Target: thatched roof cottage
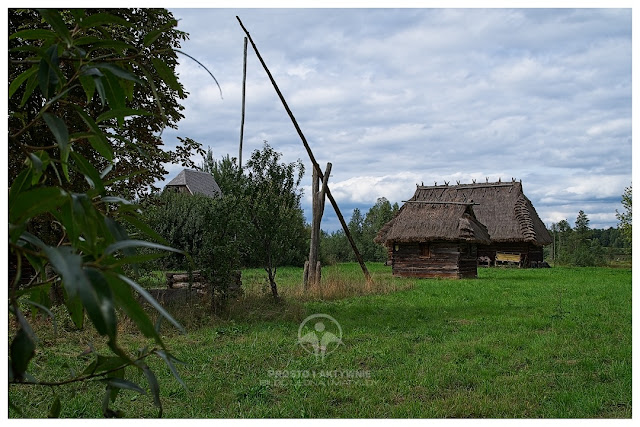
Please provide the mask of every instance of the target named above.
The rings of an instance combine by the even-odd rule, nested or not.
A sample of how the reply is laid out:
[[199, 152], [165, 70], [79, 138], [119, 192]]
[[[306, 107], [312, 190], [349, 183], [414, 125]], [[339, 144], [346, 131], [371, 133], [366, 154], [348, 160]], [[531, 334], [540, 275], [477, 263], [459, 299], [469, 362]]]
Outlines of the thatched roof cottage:
[[182, 192], [190, 194], [202, 194], [213, 198], [221, 196], [222, 192], [212, 174], [200, 171], [184, 169], [173, 179], [165, 185], [165, 190], [178, 192]]
[[502, 182], [463, 184], [452, 186], [446, 185], [418, 186], [414, 195], [411, 200], [418, 201], [429, 201], [475, 203], [474, 210], [477, 220], [486, 226], [491, 237], [491, 244], [479, 244], [478, 249], [478, 258], [493, 264], [504, 262], [514, 262], [523, 267], [529, 267], [533, 263], [543, 262], [543, 246], [552, 243], [552, 238], [529, 199], [523, 193], [522, 183], [512, 180], [512, 182]]
[[420, 200], [414, 198], [403, 205], [396, 216], [381, 229], [375, 239], [376, 243], [383, 243], [388, 249], [394, 275], [425, 278], [439, 277], [452, 278], [466, 278], [477, 277], [477, 244], [490, 244], [490, 237], [486, 227], [476, 219], [472, 202], [451, 202]]

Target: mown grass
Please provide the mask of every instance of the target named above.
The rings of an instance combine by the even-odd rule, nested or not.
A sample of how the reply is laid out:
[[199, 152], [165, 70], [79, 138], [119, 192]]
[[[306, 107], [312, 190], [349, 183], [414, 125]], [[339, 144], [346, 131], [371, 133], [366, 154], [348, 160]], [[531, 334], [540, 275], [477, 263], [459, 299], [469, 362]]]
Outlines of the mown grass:
[[[631, 418], [631, 270], [606, 268], [480, 269], [478, 280], [409, 280], [392, 278], [388, 267], [369, 265], [376, 282], [385, 284], [368, 295], [342, 298], [303, 294], [298, 291], [301, 269], [282, 269], [278, 275], [283, 302], [274, 303], [263, 292], [257, 270], [244, 273], [243, 280], [247, 293], [229, 312], [227, 320], [213, 319], [183, 334], [165, 330], [165, 342], [186, 365], [178, 367], [187, 389], [178, 384], [161, 360], [149, 361], [159, 378], [165, 417], [184, 418], [287, 417], [377, 417], [608, 418]], [[45, 417], [54, 392], [61, 396], [63, 417], [99, 417], [103, 384], [86, 384], [54, 389], [12, 386], [9, 392], [11, 400], [21, 405], [25, 417]], [[75, 331], [67, 325], [55, 341], [55, 349], [64, 356], [54, 355], [54, 342], [49, 328], [38, 328], [45, 345], [38, 354], [31, 372], [38, 378], [49, 378], [78, 367], [85, 356], [77, 357], [91, 340], [99, 348], [100, 340], [87, 331]], [[335, 318], [343, 329], [343, 344], [320, 362], [296, 343], [299, 322], [312, 313], [325, 313]], [[156, 417], [151, 397], [124, 390], [113, 406], [129, 417]], [[355, 283], [364, 284], [357, 264], [331, 267], [323, 274], [327, 284], [334, 273], [336, 280], [351, 283], [334, 287], [345, 290]], [[125, 330], [122, 338], [132, 349], [140, 345], [138, 336]], [[327, 371], [360, 375], [366, 378], [325, 378]], [[129, 379], [146, 385], [143, 375], [128, 370]], [[70, 357], [74, 366], [64, 366], [65, 356]]]

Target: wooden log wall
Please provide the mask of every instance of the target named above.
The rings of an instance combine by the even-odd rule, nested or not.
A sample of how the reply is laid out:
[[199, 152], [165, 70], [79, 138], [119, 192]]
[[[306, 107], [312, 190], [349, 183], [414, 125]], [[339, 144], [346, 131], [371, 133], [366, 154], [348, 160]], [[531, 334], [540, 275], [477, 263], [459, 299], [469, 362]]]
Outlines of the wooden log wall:
[[446, 278], [466, 278], [477, 277], [477, 264], [475, 256], [466, 243], [450, 242], [429, 242], [428, 255], [425, 255], [419, 243], [398, 243], [398, 250], [393, 249], [392, 273], [396, 276], [426, 278], [433, 278], [437, 277]]

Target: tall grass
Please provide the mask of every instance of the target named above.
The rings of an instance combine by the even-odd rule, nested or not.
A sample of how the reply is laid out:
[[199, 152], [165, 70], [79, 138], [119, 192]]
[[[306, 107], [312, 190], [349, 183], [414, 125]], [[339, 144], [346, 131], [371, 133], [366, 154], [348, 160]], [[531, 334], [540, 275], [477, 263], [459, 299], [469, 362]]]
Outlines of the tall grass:
[[[366, 280], [358, 263], [343, 263], [322, 268], [321, 284], [305, 289], [302, 282], [302, 269], [293, 267], [280, 268], [276, 277], [279, 293], [283, 298], [301, 301], [322, 300], [333, 300], [356, 296], [383, 294], [410, 289], [415, 286], [415, 282], [393, 277], [389, 274], [388, 267], [384, 267], [381, 263], [368, 263], [367, 267], [373, 280]], [[258, 269], [243, 270], [243, 289], [248, 297], [265, 296], [271, 294], [265, 272]]]
[[[275, 302], [262, 287], [262, 272], [254, 270], [244, 274], [245, 295], [233, 304], [227, 317], [214, 319], [183, 334], [164, 330], [165, 342], [175, 356], [187, 364], [178, 368], [188, 388], [181, 388], [161, 361], [149, 361], [158, 377], [167, 418], [303, 417], [326, 418], [417, 418], [630, 418], [632, 407], [631, 270], [618, 268], [480, 269], [477, 280], [420, 280], [392, 278], [388, 267], [369, 265], [376, 286], [368, 289], [357, 264], [327, 267], [323, 272], [323, 294], [301, 293], [302, 269], [282, 269], [276, 277], [284, 298]], [[97, 350], [105, 346], [95, 334], [70, 328], [70, 322], [60, 321], [59, 335], [54, 338], [44, 320], [36, 331], [43, 344], [29, 369], [36, 378], [48, 379], [73, 369], [78, 371], [88, 356], [81, 355], [91, 341]], [[56, 389], [10, 387], [11, 400], [25, 403], [23, 417], [45, 417], [54, 392], [61, 398], [63, 417], [99, 417], [104, 384], [96, 383]], [[343, 330], [343, 344], [323, 361], [316, 360], [296, 343], [300, 321], [313, 313], [325, 313], [338, 320]], [[349, 370], [370, 373], [371, 385], [360, 380], [350, 383], [306, 382], [292, 376], [276, 383], [272, 372], [313, 372]], [[152, 417], [156, 414], [151, 397], [123, 390], [114, 405], [128, 417]], [[141, 346], [142, 337], [123, 331], [123, 345]], [[132, 370], [126, 379], [146, 386], [144, 376]], [[345, 292], [355, 296], [337, 298]], [[19, 416], [10, 409], [10, 417]]]

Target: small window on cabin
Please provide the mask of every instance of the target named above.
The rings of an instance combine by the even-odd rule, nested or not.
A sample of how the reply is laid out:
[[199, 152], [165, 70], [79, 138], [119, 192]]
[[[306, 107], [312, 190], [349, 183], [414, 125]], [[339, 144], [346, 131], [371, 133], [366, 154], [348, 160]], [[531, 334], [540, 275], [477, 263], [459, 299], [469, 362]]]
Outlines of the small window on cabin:
[[420, 256], [425, 257], [430, 257], [430, 248], [428, 243], [420, 243], [419, 246]]

